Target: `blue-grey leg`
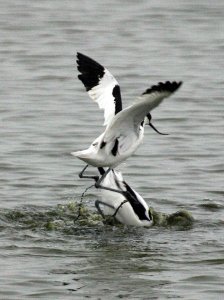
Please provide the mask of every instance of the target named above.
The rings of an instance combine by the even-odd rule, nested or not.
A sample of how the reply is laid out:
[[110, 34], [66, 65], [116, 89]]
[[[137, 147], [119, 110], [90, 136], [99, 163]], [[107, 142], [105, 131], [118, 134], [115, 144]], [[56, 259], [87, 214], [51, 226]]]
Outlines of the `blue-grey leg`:
[[[79, 205], [78, 206], [78, 214], [75, 220], [73, 221], [75, 222], [79, 219], [81, 212], [82, 203], [84, 196], [88, 189], [89, 189], [95, 185], [90, 185], [92, 186], [87, 187], [83, 193], [82, 193]], [[79, 177], [82, 178], [87, 178], [94, 179], [96, 182], [99, 178], [99, 176], [93, 176], [83, 175], [85, 171], [88, 167], [89, 165], [87, 164], [79, 174]]]
[[99, 176], [97, 176], [91, 175], [93, 176], [87, 175], [83, 175], [85, 171], [89, 165], [87, 164], [79, 174], [79, 177], [82, 178], [86, 178], [93, 179], [97, 182], [99, 180]]
[[111, 170], [111, 168], [108, 168], [102, 176], [96, 181], [95, 186], [97, 188], [101, 188], [100, 183], [101, 185], [101, 183], [107, 175]]
[[95, 206], [97, 209], [100, 215], [104, 218], [105, 218], [105, 216], [101, 208], [100, 209], [100, 204], [101, 204], [108, 207], [112, 209], [114, 209], [114, 207], [113, 206], [103, 202], [104, 201], [96, 200], [95, 202]]
[[127, 192], [120, 190], [107, 187], [106, 187], [102, 185], [101, 184], [101, 183], [105, 178], [107, 175], [111, 170], [109, 167], [107, 170], [99, 179], [95, 184], [95, 187], [101, 189], [109, 190], [110, 191], [119, 193], [125, 196], [125, 195]]
[[133, 197], [129, 191], [124, 191], [107, 187], [106, 187], [100, 184], [111, 170], [109, 167], [108, 169], [102, 176], [95, 184], [95, 187], [98, 188], [103, 189], [114, 192], [121, 194], [126, 198], [118, 207], [113, 215], [113, 217], [115, 217], [119, 210], [122, 206], [124, 204], [130, 201], [127, 199], [132, 199], [132, 201], [137, 201]]
[[[124, 203], [129, 202], [128, 197], [129, 199], [132, 198], [134, 202], [135, 201], [136, 201], [133, 197], [128, 191], [124, 191], [120, 190], [107, 187], [104, 186], [100, 184], [98, 184], [98, 181], [95, 185], [96, 188], [103, 189], [114, 192], [121, 194], [126, 198], [127, 198], [127, 199], [123, 201], [117, 209], [118, 210]], [[100, 178], [101, 179], [103, 176]]]
[[129, 202], [127, 199], [123, 201], [117, 208], [114, 214], [113, 215], [114, 219], [115, 218], [117, 213], [118, 213], [119, 210], [123, 205], [124, 204], [127, 202]]

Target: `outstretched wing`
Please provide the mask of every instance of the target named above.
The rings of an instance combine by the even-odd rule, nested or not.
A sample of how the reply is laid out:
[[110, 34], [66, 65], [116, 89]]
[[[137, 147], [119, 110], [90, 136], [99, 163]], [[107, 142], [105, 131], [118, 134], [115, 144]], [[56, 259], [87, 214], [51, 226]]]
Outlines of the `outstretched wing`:
[[181, 86], [182, 82], [172, 82], [168, 81], [164, 83], [161, 82], [153, 86], [145, 91], [132, 106], [130, 106], [123, 110], [115, 116], [111, 123], [107, 128], [104, 138], [104, 141], [106, 141], [114, 138], [115, 133], [117, 138], [117, 136], [122, 136], [124, 139], [131, 131], [135, 131], [146, 115], [149, 112], [160, 104], [164, 99], [168, 97], [172, 94]]
[[101, 65], [92, 59], [80, 53], [77, 53], [77, 65], [78, 70], [81, 74], [77, 75], [84, 85], [90, 97], [93, 100], [98, 103], [100, 109], [104, 109], [104, 125], [108, 125], [116, 114], [122, 110], [122, 102], [121, 97], [120, 88], [118, 83], [111, 73], [105, 68]]

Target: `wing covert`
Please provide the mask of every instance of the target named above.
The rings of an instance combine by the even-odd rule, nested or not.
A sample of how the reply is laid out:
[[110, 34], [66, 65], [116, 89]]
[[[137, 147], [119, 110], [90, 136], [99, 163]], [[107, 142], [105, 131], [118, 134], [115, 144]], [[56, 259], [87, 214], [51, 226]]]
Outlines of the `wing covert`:
[[133, 105], [126, 108], [116, 115], [110, 125], [108, 127], [104, 139], [110, 139], [111, 132], [118, 132], [124, 136], [133, 126], [137, 128], [144, 119], [147, 113], [148, 113], [160, 104], [164, 99], [168, 97], [172, 94], [181, 86], [182, 82], [172, 82], [168, 81], [164, 83], [161, 82], [153, 86], [145, 91], [137, 100]]

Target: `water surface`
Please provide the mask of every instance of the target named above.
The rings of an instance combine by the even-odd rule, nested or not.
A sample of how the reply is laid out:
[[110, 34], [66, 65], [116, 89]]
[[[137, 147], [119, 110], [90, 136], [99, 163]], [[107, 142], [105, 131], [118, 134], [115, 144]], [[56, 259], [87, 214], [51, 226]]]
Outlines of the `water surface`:
[[[0, 214], [0, 291], [2, 299], [176, 299], [222, 299], [224, 275], [224, 206], [223, 202], [224, 156], [224, 123], [223, 82], [224, 40], [223, 31], [224, 5], [222, 1], [179, 1], [144, 1], [133, 3], [126, 1], [39, 1], [10, 1], [0, 2], [0, 50], [1, 70], [0, 91], [1, 135], [0, 148], [1, 154], [0, 167], [1, 195]], [[171, 135], [165, 137], [157, 135], [150, 129], [146, 128], [144, 143], [132, 157], [120, 167], [126, 180], [158, 211], [169, 213], [184, 209], [192, 213], [195, 220], [193, 226], [185, 228], [156, 226], [150, 229], [96, 225], [74, 226], [71, 215], [55, 215], [57, 222], [67, 219], [67, 225], [61, 229], [50, 229], [43, 225], [54, 212], [57, 206], [79, 201], [81, 194], [90, 182], [78, 179], [77, 175], [83, 166], [82, 162], [70, 156], [70, 152], [85, 148], [102, 130], [103, 114], [88, 97], [77, 77], [75, 54], [78, 50], [104, 64], [114, 75], [121, 85], [124, 106], [128, 105], [149, 86], [163, 80], [181, 80], [185, 83], [178, 92], [153, 112], [153, 120], [158, 129]], [[86, 194], [85, 203], [93, 212], [96, 193], [93, 188]], [[32, 219], [37, 221], [33, 227]]]

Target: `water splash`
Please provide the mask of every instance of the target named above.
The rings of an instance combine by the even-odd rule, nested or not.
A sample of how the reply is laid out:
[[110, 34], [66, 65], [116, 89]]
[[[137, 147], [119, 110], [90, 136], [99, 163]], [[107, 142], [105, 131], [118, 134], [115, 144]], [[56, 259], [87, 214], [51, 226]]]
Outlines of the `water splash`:
[[[22, 207], [10, 210], [6, 209], [0, 212], [0, 219], [6, 224], [14, 224], [15, 227], [22, 229], [54, 231], [62, 231], [83, 228], [95, 228], [105, 226], [125, 227], [111, 216], [107, 216], [104, 220], [102, 216], [83, 205], [81, 206], [75, 202], [71, 202], [65, 205], [58, 204], [56, 207], [42, 207], [30, 206]], [[150, 210], [152, 214], [154, 222], [154, 226], [167, 227], [175, 226], [182, 227], [187, 227], [193, 224], [194, 220], [190, 212], [183, 210], [170, 214], [155, 211], [151, 206]], [[80, 217], [77, 219], [77, 214]]]

